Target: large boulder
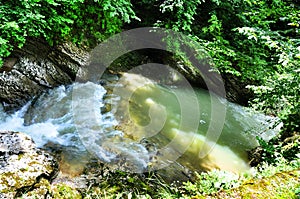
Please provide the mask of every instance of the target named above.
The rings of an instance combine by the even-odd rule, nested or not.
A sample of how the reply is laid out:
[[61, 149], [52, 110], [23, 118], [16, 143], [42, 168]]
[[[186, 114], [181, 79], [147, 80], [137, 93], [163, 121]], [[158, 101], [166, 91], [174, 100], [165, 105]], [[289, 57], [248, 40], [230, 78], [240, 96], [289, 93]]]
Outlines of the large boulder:
[[47, 189], [45, 187], [49, 186], [50, 182], [55, 176], [58, 170], [58, 165], [54, 158], [50, 155], [36, 148], [35, 144], [31, 138], [24, 134], [19, 132], [5, 131], [0, 131], [0, 198], [12, 198], [20, 196], [24, 193], [33, 189], [38, 185], [40, 193], [37, 195], [44, 195], [47, 193]]
[[70, 43], [66, 43], [53, 47], [49, 46], [46, 42], [40, 39], [36, 39], [30, 38], [23, 48], [13, 52], [11, 56], [5, 60], [4, 66], [0, 70], [0, 99], [6, 110], [10, 110], [19, 108], [35, 95], [48, 88], [52, 88], [64, 84], [69, 84], [76, 78], [76, 74], [81, 71], [81, 66], [85, 65], [89, 56], [87, 50], [81, 49]]

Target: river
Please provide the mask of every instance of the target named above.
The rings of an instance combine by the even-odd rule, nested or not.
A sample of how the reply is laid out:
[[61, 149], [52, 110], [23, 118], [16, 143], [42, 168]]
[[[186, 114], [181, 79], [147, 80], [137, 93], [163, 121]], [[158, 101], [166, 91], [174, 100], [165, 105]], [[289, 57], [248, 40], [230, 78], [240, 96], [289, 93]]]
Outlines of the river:
[[[12, 114], [6, 114], [0, 106], [0, 130], [8, 130], [21, 131], [31, 136], [36, 143], [38, 147], [48, 149], [59, 148], [66, 152], [67, 161], [75, 164], [86, 161], [88, 156], [94, 156], [116, 168], [132, 172], [144, 172], [148, 170], [155, 170], [168, 167], [172, 162], [177, 162], [192, 170], [203, 171], [218, 169], [236, 172], [247, 172], [249, 168], [247, 156], [247, 151], [259, 145], [255, 136], [261, 137], [266, 141], [278, 133], [278, 119], [258, 113], [213, 95], [204, 90], [197, 88], [190, 89], [156, 84], [152, 82], [137, 87], [131, 86], [139, 81], [131, 81], [135, 79], [149, 81], [136, 75], [128, 74], [122, 81], [116, 77], [104, 79], [105, 85], [96, 84], [91, 82], [83, 83], [77, 83], [48, 90], [33, 99], [19, 110]], [[212, 112], [212, 105], [222, 107], [225, 112], [220, 111], [220, 115]], [[221, 126], [220, 133], [217, 127]]]

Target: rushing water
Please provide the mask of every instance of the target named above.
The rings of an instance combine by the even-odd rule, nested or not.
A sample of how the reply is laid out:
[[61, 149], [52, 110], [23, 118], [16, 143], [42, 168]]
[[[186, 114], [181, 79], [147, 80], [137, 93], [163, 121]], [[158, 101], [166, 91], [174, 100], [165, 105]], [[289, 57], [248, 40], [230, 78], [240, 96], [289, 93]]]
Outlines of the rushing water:
[[[25, 132], [32, 137], [39, 147], [46, 148], [50, 146], [62, 147], [70, 151], [68, 157], [69, 161], [85, 160], [86, 154], [86, 148], [92, 154], [104, 161], [116, 166], [125, 165], [121, 168], [135, 172], [141, 172], [152, 166], [154, 168], [160, 168], [175, 160], [191, 169], [200, 170], [207, 170], [218, 168], [235, 172], [247, 171], [248, 167], [247, 162], [246, 151], [258, 145], [256, 135], [268, 140], [279, 131], [273, 128], [272, 124], [276, 123], [277, 119], [262, 114], [254, 113], [240, 106], [215, 97], [211, 98], [207, 91], [199, 89], [192, 90], [182, 88], [164, 87], [151, 83], [132, 91], [129, 79], [138, 76], [129, 76], [126, 82], [111, 82], [105, 87], [89, 82], [63, 86], [50, 90], [35, 98], [14, 114], [7, 114], [0, 110], [0, 129]], [[226, 118], [216, 144], [211, 140], [206, 139], [207, 132], [215, 130], [209, 125], [219, 121], [213, 121], [211, 109], [213, 99], [220, 105], [226, 107]], [[121, 92], [131, 91], [130, 98], [126, 99]], [[197, 123], [195, 130], [192, 122], [196, 117]], [[193, 111], [183, 112], [188, 109]]]

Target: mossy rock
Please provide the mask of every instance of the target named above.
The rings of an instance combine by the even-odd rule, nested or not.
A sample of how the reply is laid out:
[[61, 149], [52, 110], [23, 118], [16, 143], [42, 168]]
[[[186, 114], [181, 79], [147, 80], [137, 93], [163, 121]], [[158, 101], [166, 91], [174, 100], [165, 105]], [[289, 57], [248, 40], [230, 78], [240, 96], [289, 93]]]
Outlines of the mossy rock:
[[0, 151], [1, 155], [0, 162], [0, 198], [10, 198], [19, 197], [23, 194], [33, 189], [38, 183], [40, 187], [41, 186], [47, 186], [49, 182], [55, 175], [57, 171], [58, 167], [56, 160], [50, 155], [36, 148], [35, 144], [30, 137], [22, 133], [17, 132], [5, 131], [0, 131]]
[[31, 189], [31, 191], [28, 191], [20, 194], [19, 198], [26, 199], [44, 199], [45, 197], [48, 193], [50, 189], [50, 183], [49, 181], [45, 179], [41, 179], [39, 182], [34, 185]]
[[218, 192], [214, 194], [203, 196], [195, 196], [191, 198], [214, 198], [227, 199], [225, 198], [232, 199], [238, 198], [249, 199], [262, 199], [271, 198], [275, 199], [286, 198], [290, 198], [295, 199], [299, 198], [299, 193], [296, 192], [300, 187], [300, 170], [294, 170], [294, 171], [278, 173], [270, 177], [259, 179], [253, 179], [249, 181], [244, 183], [244, 184], [237, 188], [232, 189]]

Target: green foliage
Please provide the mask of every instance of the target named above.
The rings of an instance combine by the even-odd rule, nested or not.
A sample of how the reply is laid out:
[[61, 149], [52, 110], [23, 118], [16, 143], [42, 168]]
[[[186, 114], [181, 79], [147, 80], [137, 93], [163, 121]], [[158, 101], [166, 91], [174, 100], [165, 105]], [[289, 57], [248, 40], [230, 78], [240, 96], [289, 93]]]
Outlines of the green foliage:
[[257, 97], [254, 99], [252, 104], [256, 109], [261, 110], [269, 114], [275, 114], [279, 116], [285, 125], [285, 131], [295, 132], [300, 132], [300, 99], [299, 95], [300, 91], [300, 80], [299, 69], [296, 69], [296, 64], [293, 66], [289, 66], [283, 69], [285, 71], [281, 73], [277, 72], [272, 75], [266, 75], [265, 84], [260, 86], [248, 86], [253, 90]]
[[276, 163], [278, 158], [282, 158], [282, 156], [279, 152], [279, 151], [281, 148], [277, 145], [273, 144], [275, 143], [271, 141], [269, 142], [264, 141], [262, 138], [258, 137], [257, 138], [257, 139], [259, 143], [262, 148], [263, 151], [262, 156], [262, 161], [264, 161], [270, 163]]
[[231, 188], [237, 187], [242, 184], [241, 183], [242, 181], [238, 175], [229, 172], [214, 170], [212, 172], [206, 173], [197, 174], [197, 181], [194, 183], [188, 182], [184, 183], [184, 189], [187, 191], [188, 195], [194, 195], [209, 194], [217, 192], [221, 190], [227, 190]]
[[150, 196], [156, 195], [158, 190], [166, 186], [165, 182], [156, 174], [152, 173], [138, 174], [133, 173], [129, 173], [122, 171], [116, 170], [114, 171], [109, 171], [106, 177], [102, 179], [96, 184], [91, 184], [92, 188], [83, 193], [83, 198], [151, 198]]
[[204, 38], [209, 37], [213, 38], [211, 40], [199, 39], [198, 40], [213, 59], [214, 64], [221, 72], [233, 74], [237, 76], [241, 76], [241, 73], [233, 67], [233, 64], [231, 60], [232, 60], [238, 55], [230, 45], [230, 43], [223, 35], [223, 31], [222, 21], [218, 19], [217, 15], [214, 13], [212, 13], [211, 18], [207, 21], [209, 22], [208, 26], [206, 26], [202, 28], [203, 36]]
[[[196, 14], [197, 7], [204, 1], [200, 0], [188, 0], [190, 1], [182, 0], [165, 0], [159, 5], [161, 13], [165, 14], [169, 16], [167, 20], [169, 21], [165, 22], [158, 20], [156, 24], [156, 25], [161, 26], [163, 26], [168, 29], [172, 29], [176, 31], [191, 32], [192, 32], [192, 26], [195, 19], [194, 17]], [[173, 16], [172, 13], [177, 13]]]
[[114, 1], [106, 0], [101, 1], [93, 0], [47, 0], [43, 1], [39, 0], [28, 0], [26, 1], [4, 1], [0, 6], [0, 16], [1, 20], [0, 25], [0, 65], [2, 60], [1, 59], [8, 56], [14, 48], [21, 48], [24, 44], [27, 37], [43, 37], [52, 45], [67, 39], [79, 44], [84, 39], [90, 40], [90, 42], [96, 42], [105, 38], [115, 33], [120, 31], [123, 23], [128, 23], [133, 19], [137, 19], [132, 9], [132, 6], [129, 0]]
[[281, 141], [280, 136], [276, 137], [272, 139], [268, 142], [265, 141], [261, 138], [257, 137], [259, 143], [262, 148], [262, 154], [261, 161], [264, 162], [271, 164], [276, 164], [282, 160], [292, 161], [297, 160], [299, 160], [300, 156], [300, 136], [298, 135], [294, 135], [294, 136], [287, 138], [290, 140], [286, 141]]
[[229, 172], [217, 170], [214, 170], [207, 173], [206, 172], [200, 173], [196, 173], [196, 178], [194, 182], [185, 182], [179, 187], [174, 186], [170, 186], [168, 190], [167, 189], [161, 190], [160, 198], [191, 198], [197, 195], [203, 195], [215, 193], [222, 190], [226, 190], [240, 186], [244, 180], [251, 176], [246, 177], [235, 174]]
[[81, 199], [82, 197], [80, 193], [76, 189], [72, 188], [66, 184], [62, 183], [54, 186], [52, 186], [51, 190], [49, 192], [49, 198], [61, 198], [70, 199], [68, 198], [77, 199]]
[[239, 15], [240, 19], [244, 21], [244, 27], [240, 27], [233, 29], [245, 37], [244, 40], [238, 40], [234, 42], [241, 46], [236, 59], [238, 65], [244, 77], [247, 77], [258, 84], [247, 87], [253, 90], [256, 95], [252, 102], [253, 107], [268, 114], [278, 115], [284, 123], [284, 131], [300, 131], [300, 104], [299, 95], [300, 91], [299, 66], [300, 60], [298, 56], [300, 51], [299, 46], [300, 42], [299, 33], [300, 15], [299, 6], [282, 1], [277, 0], [270, 3], [266, 1], [251, 2], [245, 11]]
[[260, 166], [255, 168], [254, 169], [252, 174], [254, 179], [259, 179], [265, 177], [269, 177], [276, 174], [277, 173], [284, 172], [288, 171], [299, 170], [300, 166], [300, 159], [289, 161], [282, 157], [277, 157], [275, 162], [270, 163], [266, 161], [262, 162]]

